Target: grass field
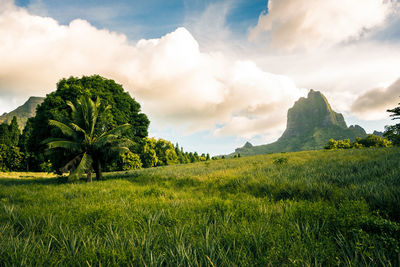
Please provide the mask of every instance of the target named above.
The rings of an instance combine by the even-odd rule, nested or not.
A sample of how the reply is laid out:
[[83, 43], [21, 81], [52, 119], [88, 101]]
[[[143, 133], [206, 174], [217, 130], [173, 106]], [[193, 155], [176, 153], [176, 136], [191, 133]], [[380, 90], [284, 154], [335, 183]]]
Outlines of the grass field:
[[102, 182], [67, 184], [64, 179], [45, 174], [21, 173], [0, 173], [0, 266], [41, 265], [105, 266], [114, 265], [155, 266], [279, 266], [283, 265], [298, 266], [400, 266], [400, 148], [386, 149], [368, 149], [337, 151], [321, 151], [275, 154], [155, 168], [129, 172], [111, 173], [105, 175], [106, 180]]

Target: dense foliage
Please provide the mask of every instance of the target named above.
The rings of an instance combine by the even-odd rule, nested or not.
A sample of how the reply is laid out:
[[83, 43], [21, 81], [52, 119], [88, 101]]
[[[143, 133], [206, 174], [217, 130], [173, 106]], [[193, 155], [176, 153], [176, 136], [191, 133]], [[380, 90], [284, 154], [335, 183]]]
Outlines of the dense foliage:
[[370, 147], [391, 147], [393, 143], [386, 139], [376, 135], [370, 134], [364, 138], [360, 138], [358, 137], [355, 142], [350, 142], [350, 139], [338, 140], [330, 139], [325, 147], [325, 149], [344, 149]]
[[[133, 126], [122, 134], [124, 138], [131, 139], [130, 151], [121, 154], [109, 153], [103, 153], [99, 163], [105, 171], [131, 170], [146, 167], [162, 166], [180, 163], [188, 163], [206, 160], [210, 159], [209, 155], [184, 152], [182, 148], [174, 147], [171, 142], [161, 139], [147, 138], [149, 121], [144, 113], [140, 113], [140, 105], [123, 90], [122, 86], [108, 79], [95, 75], [87, 77], [78, 78], [72, 77], [60, 80], [57, 86], [57, 90], [47, 95], [45, 99], [32, 97], [18, 110], [25, 114], [34, 114], [30, 102], [41, 103], [37, 108], [36, 116], [29, 119], [21, 135], [18, 126], [17, 118], [13, 117], [10, 124], [4, 123], [0, 124], [0, 148], [0, 171], [18, 171], [22, 170], [56, 172], [60, 173], [64, 166], [75, 156], [73, 151], [64, 149], [55, 149], [51, 151], [46, 151], [46, 145], [43, 140], [63, 137], [62, 131], [50, 125], [49, 121], [54, 120], [66, 124], [70, 123], [72, 119], [72, 112], [67, 102], [76, 103], [81, 96], [88, 96], [94, 101], [98, 96], [103, 106], [112, 106], [97, 122], [96, 131], [108, 131], [120, 125], [128, 123]], [[110, 152], [106, 145], [104, 149]]]
[[[400, 145], [400, 123], [394, 125], [388, 126], [385, 127], [385, 131], [384, 136], [390, 140], [395, 145]], [[393, 117], [393, 121], [394, 120], [400, 119], [400, 104], [399, 102], [399, 106], [393, 109], [386, 110], [391, 113], [393, 113], [389, 116]]]
[[348, 150], [329, 150], [266, 155], [145, 169], [134, 171], [105, 174], [105, 181], [89, 184], [65, 184], [55, 178], [28, 178], [36, 175], [31, 173], [11, 174], [3, 173], [0, 179], [0, 262], [5, 266], [117, 266], [348, 266], [400, 266], [400, 148], [368, 148]]
[[3, 122], [0, 126], [0, 171], [21, 170], [25, 170], [24, 165], [26, 157], [25, 153], [22, 152], [19, 147], [20, 135], [20, 131], [18, 127], [18, 122], [16, 117], [14, 116], [10, 124]]
[[14, 116], [10, 124], [5, 123], [4, 121], [0, 126], [0, 144], [3, 144], [9, 146], [18, 146], [19, 142], [20, 132], [18, 125], [17, 118]]
[[[52, 163], [55, 170], [65, 166], [66, 162], [71, 156], [68, 151], [56, 151], [55, 153], [45, 154], [45, 146], [42, 141], [49, 138], [56, 138], [61, 137], [59, 130], [48, 124], [48, 120], [54, 120], [61, 121], [67, 118], [71, 119], [71, 111], [67, 104], [67, 101], [75, 102], [80, 96], [88, 96], [93, 99], [100, 98], [104, 105], [110, 105], [111, 108], [98, 124], [106, 131], [115, 128], [116, 126], [128, 123], [132, 125], [131, 129], [124, 134], [124, 136], [131, 139], [135, 142], [140, 143], [142, 138], [146, 137], [148, 133], [149, 120], [146, 115], [140, 112], [140, 105], [128, 93], [123, 90], [122, 86], [116, 83], [112, 80], [106, 79], [97, 75], [79, 78], [71, 77], [67, 79], [63, 79], [58, 82], [56, 91], [48, 94], [42, 104], [38, 106], [36, 116], [33, 118], [29, 119], [24, 132], [27, 152], [32, 155], [30, 169], [37, 170], [41, 163], [46, 162], [48, 158]], [[104, 163], [105, 167], [115, 164], [118, 159], [110, 157], [104, 159]]]
[[145, 138], [144, 140], [144, 144], [140, 153], [141, 159], [144, 167], [163, 166], [177, 164], [181, 164], [192, 163], [202, 161], [206, 161], [211, 159], [209, 154], [203, 154], [199, 156], [197, 152], [185, 152], [177, 143], [174, 148], [171, 142], [163, 139]]
[[[88, 182], [92, 182], [92, 171], [96, 171], [96, 180], [102, 180], [102, 163], [105, 157], [115, 157], [130, 152], [127, 145], [132, 142], [129, 138], [120, 138], [120, 134], [131, 129], [131, 125], [127, 123], [116, 127], [116, 128], [105, 131], [104, 127], [98, 126], [98, 122], [102, 120], [110, 106], [101, 105], [99, 97], [94, 102], [87, 96], [82, 96], [77, 100], [76, 106], [71, 102], [67, 102], [71, 109], [71, 113], [72, 121], [67, 124], [53, 120], [49, 120], [50, 125], [57, 127], [66, 138], [50, 138], [43, 141], [48, 145], [49, 149], [59, 149], [68, 150], [72, 155], [72, 157], [60, 172], [64, 172], [70, 170], [69, 180], [76, 180], [82, 178], [82, 175], [86, 173]], [[64, 120], [69, 120], [65, 117]]]

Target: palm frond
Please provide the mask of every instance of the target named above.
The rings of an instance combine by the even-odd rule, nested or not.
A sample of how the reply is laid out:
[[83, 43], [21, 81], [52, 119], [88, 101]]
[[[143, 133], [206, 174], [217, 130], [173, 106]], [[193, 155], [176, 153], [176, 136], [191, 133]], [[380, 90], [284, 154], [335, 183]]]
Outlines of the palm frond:
[[73, 120], [76, 124], [80, 124], [82, 123], [82, 119], [81, 112], [71, 101], [67, 101], [67, 105], [70, 107], [72, 112], [71, 111], [72, 122]]
[[72, 118], [75, 120], [77, 113], [76, 115], [77, 111], [77, 110], [74, 104], [70, 101], [66, 101], [67, 105], [71, 108], [72, 111], [71, 115], [72, 113]]
[[103, 138], [108, 135], [117, 135], [121, 133], [126, 131], [132, 127], [129, 123], [125, 123], [127, 124], [120, 125], [113, 129], [100, 135], [101, 136], [97, 139], [100, 141]]
[[70, 123], [73, 129], [76, 131], [83, 133], [85, 135], [87, 135], [86, 131], [80, 127], [80, 126], [74, 123]]
[[121, 154], [125, 153], [130, 152], [130, 149], [127, 147], [123, 146], [119, 147], [120, 146], [114, 146], [116, 147], [111, 147], [110, 150], [111, 151], [115, 153]]
[[80, 149], [81, 145], [78, 143], [73, 141], [67, 140], [60, 140], [56, 141], [52, 141], [47, 143], [49, 149], [59, 148], [63, 148], [67, 150], [73, 151], [77, 151]]
[[44, 145], [54, 141], [64, 141], [69, 139], [63, 138], [48, 138], [44, 140], [40, 143]]
[[90, 127], [91, 125], [90, 133], [90, 137], [93, 137], [95, 126], [97, 122], [97, 120], [99, 116], [99, 109], [101, 104], [100, 99], [101, 98], [97, 97], [95, 102], [94, 102], [90, 100], [91, 112], [91, 116]]
[[49, 120], [49, 124], [56, 127], [60, 129], [63, 134], [70, 137], [75, 137], [76, 135], [75, 131], [72, 128], [65, 124], [61, 122], [54, 120]]

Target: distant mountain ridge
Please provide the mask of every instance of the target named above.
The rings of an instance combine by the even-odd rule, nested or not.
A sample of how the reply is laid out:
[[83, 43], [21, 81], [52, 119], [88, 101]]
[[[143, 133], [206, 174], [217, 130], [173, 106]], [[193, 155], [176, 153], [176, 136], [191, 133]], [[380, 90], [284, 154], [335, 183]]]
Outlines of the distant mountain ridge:
[[16, 116], [18, 121], [19, 128], [22, 129], [24, 128], [27, 121], [29, 117], [34, 117], [36, 113], [36, 107], [44, 101], [44, 97], [30, 97], [23, 105], [8, 113], [4, 113], [4, 114], [0, 116], [0, 123], [1, 123], [5, 122], [10, 123], [13, 117]]
[[339, 139], [348, 139], [355, 140], [356, 137], [365, 137], [366, 133], [364, 129], [357, 125], [348, 127], [342, 114], [333, 111], [325, 96], [319, 91], [310, 90], [306, 99], [303, 97], [296, 101], [293, 107], [288, 110], [287, 121], [287, 125], [286, 129], [280, 138], [275, 142], [267, 145], [253, 146], [248, 142], [242, 148], [237, 148], [233, 154], [241, 153], [241, 155], [252, 155], [269, 153], [286, 152], [320, 149], [324, 147], [330, 138]]

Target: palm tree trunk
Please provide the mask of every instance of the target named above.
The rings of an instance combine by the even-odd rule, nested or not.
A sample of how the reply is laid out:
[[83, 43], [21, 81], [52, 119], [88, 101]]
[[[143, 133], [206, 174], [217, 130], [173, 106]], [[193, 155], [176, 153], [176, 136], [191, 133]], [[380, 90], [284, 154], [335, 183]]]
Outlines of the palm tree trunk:
[[89, 169], [87, 175], [87, 182], [92, 182], [92, 171], [93, 170]]
[[96, 177], [97, 181], [102, 180], [103, 177], [102, 176], [101, 164], [100, 160], [96, 160], [95, 167]]

